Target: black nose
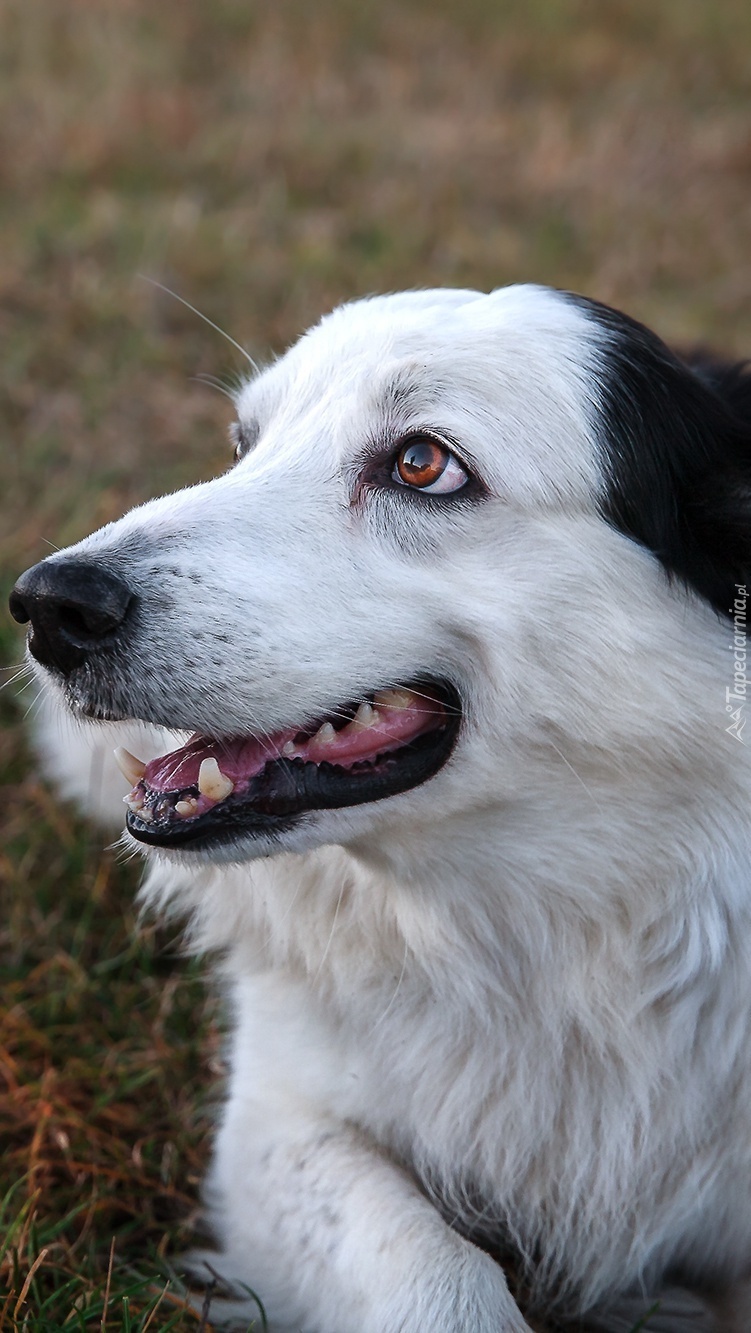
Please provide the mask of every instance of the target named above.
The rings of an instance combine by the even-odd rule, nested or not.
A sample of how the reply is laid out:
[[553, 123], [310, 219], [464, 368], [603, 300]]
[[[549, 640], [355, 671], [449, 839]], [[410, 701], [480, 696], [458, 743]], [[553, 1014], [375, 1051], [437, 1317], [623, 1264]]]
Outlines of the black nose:
[[29, 642], [30, 652], [43, 664], [67, 675], [92, 654], [111, 644], [135, 600], [132, 590], [124, 580], [96, 563], [76, 558], [60, 559], [51, 558], [34, 566], [23, 574], [10, 595], [9, 606], [14, 619], [20, 623], [31, 622], [32, 632]]

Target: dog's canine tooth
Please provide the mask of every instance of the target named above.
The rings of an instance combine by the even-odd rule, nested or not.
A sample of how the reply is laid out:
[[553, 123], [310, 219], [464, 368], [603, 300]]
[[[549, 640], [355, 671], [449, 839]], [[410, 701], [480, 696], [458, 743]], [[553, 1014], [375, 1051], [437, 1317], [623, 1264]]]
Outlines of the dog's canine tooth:
[[201, 762], [197, 784], [200, 792], [211, 800], [218, 802], [226, 798], [234, 789], [234, 783], [222, 772], [216, 759], [212, 757], [208, 757]]
[[117, 747], [113, 752], [115, 760], [124, 777], [134, 786], [138, 783], [143, 776], [146, 767], [145, 763], [132, 754], [123, 747]]
[[312, 738], [312, 741], [321, 744], [330, 744], [336, 737], [336, 732], [331, 722], [324, 722]]
[[365, 702], [360, 705], [354, 718], [347, 729], [351, 728], [357, 730], [368, 729], [378, 724], [380, 717], [377, 710], [372, 707], [369, 703]]
[[413, 705], [416, 696], [409, 690], [397, 688], [392, 688], [379, 691], [374, 694], [374, 703], [379, 706], [393, 710], [402, 710]]

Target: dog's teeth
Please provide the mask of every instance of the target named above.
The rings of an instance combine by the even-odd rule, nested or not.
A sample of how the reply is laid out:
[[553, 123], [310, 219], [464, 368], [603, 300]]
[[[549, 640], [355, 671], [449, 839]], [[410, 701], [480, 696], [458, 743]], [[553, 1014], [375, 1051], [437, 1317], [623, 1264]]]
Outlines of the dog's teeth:
[[415, 696], [409, 691], [404, 689], [394, 688], [379, 691], [374, 694], [374, 701], [377, 705], [394, 710], [400, 710], [411, 706], [414, 702]]
[[348, 725], [357, 730], [364, 729], [368, 729], [378, 724], [380, 717], [377, 711], [369, 703], [364, 702], [359, 707], [353, 721]]
[[113, 751], [115, 760], [124, 777], [134, 786], [139, 782], [145, 771], [146, 765], [140, 760], [123, 747], [118, 747]]
[[281, 754], [286, 757], [293, 757], [296, 751], [294, 743], [291, 739], [286, 742], [282, 748]]
[[312, 737], [312, 741], [321, 744], [330, 744], [336, 737], [336, 730], [330, 722], [324, 722], [314, 736]]
[[197, 785], [201, 794], [216, 802], [223, 800], [234, 790], [234, 784], [221, 770], [215, 758], [210, 757], [203, 760], [200, 766]]
[[123, 801], [132, 811], [136, 812], [141, 810], [144, 804], [144, 797], [139, 795], [134, 796], [130, 795], [123, 797]]
[[142, 822], [149, 823], [153, 822], [154, 816], [150, 809], [144, 807], [138, 813], [139, 818]]
[[185, 799], [177, 801], [174, 808], [176, 813], [182, 817], [189, 817], [195, 814], [198, 807], [198, 801], [193, 796]]

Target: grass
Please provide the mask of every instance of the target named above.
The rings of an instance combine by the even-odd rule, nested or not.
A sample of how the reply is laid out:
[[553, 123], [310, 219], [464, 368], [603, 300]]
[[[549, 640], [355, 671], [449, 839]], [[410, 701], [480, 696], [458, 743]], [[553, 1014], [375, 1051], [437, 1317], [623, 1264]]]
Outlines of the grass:
[[[612, 0], [605, 6], [590, 0], [287, 0], [163, 0], [157, 7], [144, 0], [6, 0], [0, 12], [0, 450], [0, 593], [24, 567], [152, 494], [210, 475], [230, 459], [223, 437], [231, 407], [200, 378], [232, 379], [243, 363], [230, 346], [140, 273], [173, 287], [256, 355], [273, 354], [331, 304], [364, 292], [434, 284], [490, 286], [530, 279], [578, 289], [623, 307], [677, 343], [708, 342], [729, 353], [751, 352], [751, 10], [745, 0]], [[138, 930], [131, 907], [137, 875], [40, 782], [25, 734], [26, 695], [13, 686], [0, 693], [3, 836], [0, 852], [2, 1007], [0, 1014], [0, 1117], [4, 1149], [0, 1174], [0, 1331], [209, 1329], [207, 1317], [188, 1309], [166, 1265], [189, 1237], [221, 1073], [220, 1017], [199, 965], [181, 960], [175, 941], [154, 927]], [[0, 651], [11, 668], [23, 651], [15, 626], [1, 622]]]

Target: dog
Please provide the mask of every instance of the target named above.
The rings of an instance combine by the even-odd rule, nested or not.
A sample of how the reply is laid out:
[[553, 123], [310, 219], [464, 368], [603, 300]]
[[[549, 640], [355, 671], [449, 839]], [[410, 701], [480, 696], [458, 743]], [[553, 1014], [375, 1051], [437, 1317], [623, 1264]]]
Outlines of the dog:
[[[10, 598], [54, 715], [60, 706], [115, 744], [127, 780], [126, 841], [150, 856], [143, 897], [152, 908], [186, 915], [195, 947], [217, 954], [232, 997], [231, 1077], [205, 1198], [219, 1249], [210, 1262], [238, 1293], [221, 1317], [257, 1315], [248, 1288], [261, 1298], [273, 1333], [517, 1333], [542, 1326], [619, 1333], [738, 1333], [751, 1327], [751, 752], [744, 735], [746, 586], [751, 575], [751, 380], [742, 368], [680, 358], [631, 318], [580, 296], [525, 284], [492, 292], [428, 290], [359, 300], [338, 308], [236, 393], [235, 464], [220, 478], [147, 503], [23, 574]], [[68, 792], [86, 795], [80, 739], [57, 740], [50, 720], [43, 745]], [[140, 728], [138, 756], [128, 750], [129, 727]]]

